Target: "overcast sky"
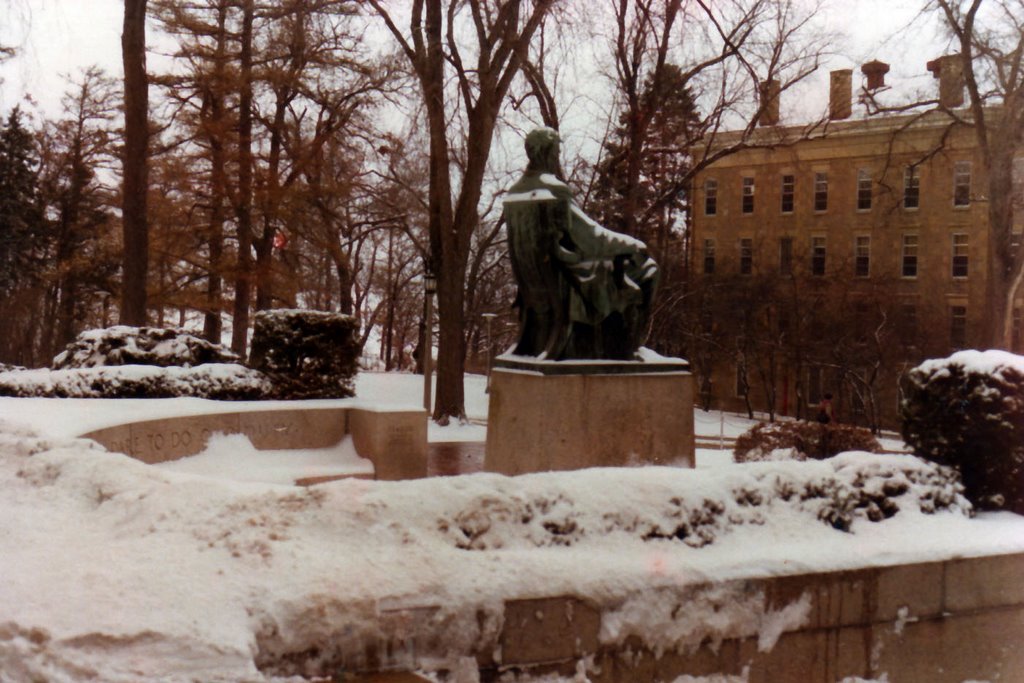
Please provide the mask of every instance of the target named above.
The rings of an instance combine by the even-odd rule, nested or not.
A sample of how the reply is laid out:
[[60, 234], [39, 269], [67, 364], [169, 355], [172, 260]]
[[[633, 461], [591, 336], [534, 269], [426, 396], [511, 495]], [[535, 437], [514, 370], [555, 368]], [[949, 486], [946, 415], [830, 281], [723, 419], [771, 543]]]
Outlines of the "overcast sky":
[[[27, 94], [32, 95], [46, 115], [56, 115], [65, 85], [61, 74], [73, 74], [92, 64], [98, 64], [117, 77], [121, 75], [120, 40], [123, 0], [0, 0], [0, 44], [15, 45], [20, 54], [0, 67], [0, 111], [6, 112]], [[930, 75], [925, 71], [925, 61], [945, 52], [946, 43], [930, 23], [913, 22], [922, 0], [829, 0], [830, 5], [823, 18], [828, 25], [846, 34], [846, 40], [835, 46], [836, 52], [806, 91], [783, 105], [784, 114], [799, 116], [801, 106], [818, 112], [827, 98], [827, 73], [829, 69], [854, 67], [875, 57], [892, 64], [889, 80], [905, 89], [928, 88]], [[160, 58], [150, 55], [150, 69], [158, 68]], [[798, 5], [811, 0], [794, 0]], [[860, 77], [857, 71], [855, 85]]]

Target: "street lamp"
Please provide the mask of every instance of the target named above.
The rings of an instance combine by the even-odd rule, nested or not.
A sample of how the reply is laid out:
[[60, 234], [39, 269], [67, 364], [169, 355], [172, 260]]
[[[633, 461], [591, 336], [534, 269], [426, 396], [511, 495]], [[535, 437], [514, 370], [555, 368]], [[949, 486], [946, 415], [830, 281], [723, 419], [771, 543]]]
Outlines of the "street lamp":
[[483, 313], [482, 316], [486, 322], [487, 344], [487, 378], [486, 382], [485, 393], [489, 393], [492, 364], [492, 354], [493, 350], [492, 339], [492, 320], [498, 316], [494, 313]]
[[429, 268], [424, 274], [425, 316], [423, 359], [424, 383], [424, 407], [429, 417], [431, 413], [432, 385], [432, 333], [433, 297], [437, 290], [437, 278]]

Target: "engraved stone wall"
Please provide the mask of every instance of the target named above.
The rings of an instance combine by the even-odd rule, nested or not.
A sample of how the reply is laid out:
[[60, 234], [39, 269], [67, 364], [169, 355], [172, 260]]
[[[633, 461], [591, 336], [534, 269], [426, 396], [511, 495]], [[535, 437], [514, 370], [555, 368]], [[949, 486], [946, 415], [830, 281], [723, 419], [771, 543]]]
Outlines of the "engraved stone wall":
[[92, 431], [81, 436], [98, 441], [109, 450], [124, 453], [149, 464], [156, 464], [194, 455], [204, 450], [212, 434], [245, 434], [258, 450], [315, 449], [334, 446], [351, 433], [357, 454], [374, 462], [376, 479], [404, 479], [426, 477], [427, 441], [425, 412], [418, 410], [375, 410], [356, 407], [338, 408], [300, 408], [197, 415], [143, 421]]

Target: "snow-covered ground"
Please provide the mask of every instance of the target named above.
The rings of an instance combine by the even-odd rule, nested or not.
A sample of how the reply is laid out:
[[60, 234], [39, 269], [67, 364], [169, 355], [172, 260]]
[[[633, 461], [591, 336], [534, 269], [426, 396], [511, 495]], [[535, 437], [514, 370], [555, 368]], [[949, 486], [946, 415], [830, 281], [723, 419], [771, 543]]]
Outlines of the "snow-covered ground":
[[[614, 645], [641, 628], [671, 647], [676, 634], [659, 630], [658, 590], [700, 581], [875, 566], [1024, 550], [1024, 518], [1009, 513], [966, 515], [965, 503], [944, 475], [913, 457], [848, 454], [826, 462], [733, 464], [709, 447], [699, 469], [644, 468], [537, 474], [514, 478], [485, 474], [402, 482], [340, 481], [309, 489], [228, 479], [217, 468], [208, 476], [149, 466], [71, 437], [95, 428], [138, 419], [209, 412], [219, 404], [191, 399], [119, 400], [0, 399], [0, 657], [0, 681], [270, 681], [256, 663], [271, 642], [301, 649], [336, 637], [339, 624], [368, 629], [384, 605], [439, 605], [449, 638], [472, 640], [480, 626], [475, 614], [495, 614], [505, 598], [567, 594], [623, 605], [603, 620], [601, 640]], [[402, 405], [419, 404], [421, 377], [361, 374], [355, 400]], [[701, 441], [735, 437], [750, 425], [737, 416], [696, 413]], [[899, 508], [873, 522], [851, 502], [886, 488]], [[466, 406], [471, 419], [487, 415], [483, 378], [469, 377]], [[483, 438], [483, 425], [432, 429], [432, 441]]]

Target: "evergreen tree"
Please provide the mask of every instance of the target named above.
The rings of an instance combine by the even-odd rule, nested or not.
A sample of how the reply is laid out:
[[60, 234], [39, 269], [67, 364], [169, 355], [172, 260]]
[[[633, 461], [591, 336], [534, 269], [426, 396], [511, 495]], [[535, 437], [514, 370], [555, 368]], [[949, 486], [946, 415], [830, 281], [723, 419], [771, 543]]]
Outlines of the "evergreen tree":
[[21, 279], [32, 274], [37, 266], [45, 237], [37, 187], [37, 158], [32, 134], [24, 127], [20, 110], [16, 107], [9, 115], [0, 132], [0, 294], [8, 296]]
[[[592, 203], [588, 208], [607, 228], [632, 234], [647, 243], [654, 256], [666, 265], [668, 246], [686, 200], [682, 193], [666, 192], [666, 188], [677, 187], [689, 171], [690, 159], [687, 149], [700, 123], [691, 91], [680, 68], [667, 62], [659, 72], [650, 74], [645, 82], [637, 108], [625, 107], [617, 126], [606, 141], [603, 157], [598, 165]], [[631, 204], [636, 210], [626, 210]]]

